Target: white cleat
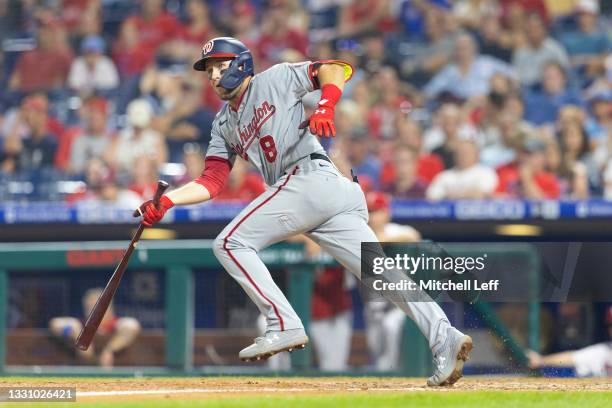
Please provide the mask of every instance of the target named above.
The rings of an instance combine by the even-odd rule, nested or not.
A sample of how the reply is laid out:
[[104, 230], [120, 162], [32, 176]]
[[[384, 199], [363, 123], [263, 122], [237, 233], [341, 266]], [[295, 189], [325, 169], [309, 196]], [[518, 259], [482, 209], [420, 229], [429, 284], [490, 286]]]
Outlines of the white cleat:
[[304, 349], [309, 340], [303, 329], [292, 329], [294, 330], [276, 331], [271, 331], [266, 333], [263, 337], [259, 337], [255, 339], [253, 344], [243, 349], [239, 354], [239, 358], [243, 361], [264, 360], [278, 353], [285, 351], [291, 352], [295, 349]]
[[448, 386], [452, 385], [462, 377], [462, 372], [464, 364], [469, 358], [469, 354], [473, 347], [472, 340], [470, 336], [465, 335], [455, 328], [452, 327], [448, 329], [448, 334], [443, 347], [439, 353], [434, 358], [434, 373], [427, 381], [427, 386]]

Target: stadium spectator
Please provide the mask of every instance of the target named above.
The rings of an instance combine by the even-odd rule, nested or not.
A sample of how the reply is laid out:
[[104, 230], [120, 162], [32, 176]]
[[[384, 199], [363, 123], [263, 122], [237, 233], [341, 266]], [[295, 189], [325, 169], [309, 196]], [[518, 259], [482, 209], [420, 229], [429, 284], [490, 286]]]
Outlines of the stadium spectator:
[[566, 105], [571, 105], [582, 106], [583, 102], [578, 92], [571, 89], [567, 83], [566, 72], [561, 65], [555, 62], [549, 62], [544, 65], [542, 89], [538, 90], [527, 91], [524, 96], [525, 102], [525, 119], [529, 122], [538, 125], [553, 124], [557, 119], [561, 108]]
[[559, 37], [560, 41], [568, 52], [573, 66], [581, 70], [585, 76], [582, 82], [590, 82], [599, 76], [604, 70], [604, 59], [612, 49], [612, 43], [605, 29], [598, 24], [599, 8], [599, 4], [597, 0], [578, 0], [576, 4], [577, 22], [577, 29], [570, 31], [561, 33]]
[[199, 143], [205, 151], [209, 141], [214, 113], [201, 106], [201, 82], [192, 77], [185, 77], [185, 67], [181, 65], [175, 65], [164, 69], [157, 69], [150, 67], [146, 72], [141, 81], [141, 91], [156, 108], [157, 113], [152, 122], [152, 128], [165, 136], [169, 154], [169, 162], [180, 162], [183, 154], [183, 147], [185, 143]]
[[58, 144], [58, 135], [52, 133], [49, 124], [47, 99], [40, 95], [34, 95], [24, 99], [22, 109], [16, 115], [11, 128], [5, 137], [4, 148], [4, 155], [7, 162], [3, 164], [6, 170], [27, 172], [53, 168]]
[[477, 27], [477, 36], [479, 43], [480, 53], [483, 55], [488, 55], [508, 63], [512, 63], [513, 45], [513, 40], [510, 34], [504, 31], [496, 15], [492, 14], [487, 14], [485, 18], [480, 21]]
[[418, 123], [406, 118], [398, 118], [397, 123], [397, 135], [396, 139], [398, 147], [407, 147], [417, 153], [417, 176], [428, 185], [438, 173], [445, 169], [444, 164], [438, 155], [432, 154], [424, 150], [423, 134], [421, 128]]
[[171, 13], [164, 10], [164, 0], [140, 0], [141, 8], [139, 13], [129, 17], [123, 22], [123, 25], [133, 25], [136, 32], [137, 38], [138, 46], [142, 47], [148, 57], [148, 61], [152, 61], [157, 53], [172, 52], [163, 48], [168, 44], [171, 44], [171, 40], [175, 39], [179, 31], [179, 23], [176, 17]]
[[363, 179], [366, 184], [372, 188], [376, 189], [378, 187], [382, 165], [380, 161], [375, 155], [371, 153], [371, 141], [367, 130], [363, 128], [354, 128], [349, 136], [349, 139], [344, 146], [346, 149], [346, 155], [351, 167], [358, 176], [360, 180]]
[[425, 33], [424, 15], [430, 10], [434, 8], [448, 13], [452, 6], [450, 0], [403, 0], [391, 2], [391, 14], [395, 16], [400, 29], [400, 33], [407, 39], [414, 40], [419, 40], [423, 38]]
[[17, 61], [8, 85], [11, 90], [26, 93], [37, 91], [51, 91], [63, 88], [68, 74], [73, 57], [72, 51], [67, 47], [61, 34], [61, 28], [58, 21], [53, 19], [49, 19], [40, 22], [39, 30], [37, 34], [37, 48], [22, 54]]
[[383, 67], [388, 66], [397, 67], [398, 57], [396, 53], [390, 51], [389, 45], [385, 43], [385, 39], [382, 33], [375, 31], [371, 31], [364, 34], [360, 37], [360, 57], [359, 66], [369, 75], [375, 74]]
[[498, 72], [508, 76], [514, 75], [511, 66], [498, 59], [488, 56], [479, 55], [477, 45], [471, 34], [459, 34], [455, 41], [455, 50], [454, 61], [437, 73], [425, 87], [424, 91], [428, 98], [433, 99], [438, 97], [445, 93], [464, 100], [488, 94], [489, 90], [489, 79]]
[[113, 46], [111, 55], [121, 77], [123, 81], [134, 77], [142, 73], [148, 64], [153, 61], [153, 57], [147, 47], [145, 47], [140, 38], [137, 25], [135, 21], [126, 20], [121, 26], [118, 37]]
[[187, 23], [178, 27], [177, 39], [179, 44], [184, 47], [180, 54], [187, 60], [192, 60], [201, 51], [202, 42], [207, 39], [216, 37], [217, 33], [215, 28], [212, 23], [207, 2], [203, 0], [187, 0], [186, 5]]
[[131, 182], [129, 186], [129, 190], [137, 194], [142, 201], [154, 196], [157, 186], [158, 174], [158, 169], [155, 161], [150, 156], [144, 155], [135, 159], [130, 178]]
[[[365, 126], [365, 120], [366, 112], [354, 101], [350, 99], [342, 99], [336, 107], [335, 114], [335, 119], [334, 119], [338, 140], [345, 138], [349, 136], [352, 128]], [[318, 100], [314, 103], [318, 102]]]
[[122, 187], [118, 183], [114, 171], [103, 161], [98, 158], [93, 158], [87, 163], [87, 167], [85, 171], [85, 183], [82, 188], [70, 194], [66, 197], [66, 201], [70, 203], [77, 203], [80, 205], [90, 205], [97, 206], [102, 203], [115, 205], [120, 208], [135, 209], [142, 200], [138, 194]]
[[572, 199], [587, 199], [589, 196], [589, 181], [587, 163], [590, 159], [590, 147], [587, 135], [583, 127], [581, 122], [575, 121], [570, 125], [561, 130], [558, 136], [560, 149], [560, 162], [557, 170], [561, 183], [561, 194], [565, 197]]
[[82, 40], [80, 49], [82, 55], [76, 58], [72, 63], [68, 77], [68, 86], [75, 91], [84, 99], [97, 92], [107, 93], [117, 88], [119, 81], [117, 70], [112, 60], [108, 57], [104, 55], [106, 44], [102, 37], [96, 36], [88, 36]]
[[460, 0], [454, 2], [452, 11], [460, 25], [470, 30], [475, 31], [484, 23], [488, 21], [497, 20], [497, 17], [500, 13], [498, 2], [490, 0]]
[[389, 140], [393, 138], [395, 134], [395, 123], [397, 115], [401, 113], [401, 111], [410, 109], [410, 104], [406, 98], [402, 95], [402, 84], [398, 79], [396, 71], [390, 67], [383, 67], [372, 77], [372, 82], [377, 95], [377, 100], [370, 108], [367, 114], [368, 128], [371, 136], [380, 139]]
[[498, 178], [494, 170], [479, 163], [479, 155], [477, 143], [473, 137], [465, 137], [456, 142], [455, 151], [455, 167], [441, 172], [433, 179], [426, 192], [426, 197], [431, 200], [483, 199], [491, 197], [498, 183]]
[[[97, 355], [93, 344], [85, 351], [77, 350], [78, 355], [86, 362], [92, 362], [96, 361], [100, 366], [107, 368], [113, 367], [116, 353], [117, 353], [133, 344], [141, 330], [139, 321], [132, 317], [120, 317], [116, 316], [112, 303], [104, 316], [98, 330], [98, 334], [109, 336], [104, 346]], [[53, 317], [49, 322], [49, 328], [52, 334], [66, 342], [72, 347], [81, 330], [83, 325], [80, 319], [68, 316]], [[101, 288], [94, 288], [87, 291], [83, 297], [83, 309], [85, 317], [89, 315], [103, 289]]]
[[419, 88], [426, 84], [440, 69], [449, 63], [453, 52], [454, 42], [453, 37], [445, 29], [444, 22], [445, 16], [443, 11], [437, 8], [430, 8], [425, 14], [425, 39], [421, 42], [411, 42], [406, 45], [407, 52], [405, 52], [400, 65], [400, 75], [405, 78]]
[[[97, 16], [101, 14], [101, 1], [97, 0], [60, 0], [61, 5], [58, 9], [61, 20], [63, 24], [66, 28], [70, 36], [80, 36], [94, 33], [89, 32], [85, 33], [83, 31], [83, 19], [87, 20], [93, 17], [97, 19]], [[95, 34], [99, 34], [101, 32], [96, 30]]]
[[531, 14], [537, 15], [543, 25], [548, 25], [550, 19], [546, 0], [498, 0], [501, 7], [501, 19], [504, 24], [514, 29], [524, 28], [521, 23], [526, 21], [526, 17]]
[[521, 121], [520, 117], [516, 116], [512, 111], [506, 110], [500, 116], [498, 126], [499, 138], [495, 142], [484, 147], [480, 154], [480, 161], [485, 165], [492, 168], [497, 168], [513, 162], [517, 159], [517, 153], [522, 147], [525, 142], [533, 132], [533, 128], [526, 123]]
[[216, 201], [225, 201], [232, 200], [248, 202], [254, 199], [265, 191], [265, 186], [259, 174], [249, 171], [251, 165], [241, 159], [237, 158], [233, 166], [227, 182], [224, 188], [215, 198]]
[[294, 27], [289, 24], [291, 18], [290, 7], [286, 1], [271, 1], [262, 17], [261, 26], [261, 33], [256, 46], [256, 50], [258, 57], [255, 59], [256, 63], [256, 69], [260, 71], [265, 69], [272, 65], [283, 61], [282, 54], [289, 50], [297, 52], [301, 55], [300, 59], [307, 55], [308, 42], [308, 38], [305, 32], [298, 27]]
[[[446, 103], [448, 104], [441, 105], [435, 113], [433, 124], [430, 128], [425, 130], [424, 139], [424, 149], [428, 152], [432, 152], [444, 145], [448, 140], [454, 140], [462, 124], [462, 113], [459, 107], [455, 104]], [[447, 160], [446, 155], [439, 154], [445, 162], [445, 167], [452, 167], [452, 159]], [[452, 154], [450, 150], [448, 156]]]
[[597, 145], [606, 138], [608, 132], [612, 131], [612, 90], [601, 92], [592, 96], [588, 102], [592, 116], [587, 121], [585, 125], [590, 140], [592, 144]]
[[182, 163], [184, 167], [184, 172], [181, 174], [176, 176], [172, 185], [182, 185], [197, 178], [201, 175], [204, 168], [204, 162], [203, 158], [205, 153], [202, 149], [200, 145], [193, 143], [186, 143], [183, 147], [183, 154]]
[[340, 10], [337, 26], [337, 35], [340, 37], [357, 37], [361, 34], [371, 31], [384, 32], [389, 32], [393, 28], [394, 24], [390, 14], [390, 0], [354, 0], [343, 5]]
[[75, 173], [83, 173], [85, 170], [89, 161], [94, 158], [102, 158], [111, 143], [113, 135], [108, 126], [109, 104], [107, 100], [99, 97], [94, 97], [86, 101], [82, 109], [82, 113], [84, 122], [84, 128], [75, 130], [79, 133], [73, 139], [70, 149], [70, 170]]
[[261, 29], [257, 22], [257, 12], [255, 8], [251, 3], [250, 0], [235, 1], [232, 7], [233, 16], [230, 21], [231, 30], [235, 38], [240, 38], [247, 47], [252, 50], [255, 49], [261, 34]]
[[464, 138], [478, 138], [481, 136], [474, 127], [465, 120], [464, 114], [457, 105], [451, 104], [443, 104], [436, 114], [436, 125], [426, 132], [424, 138], [426, 143], [425, 150], [430, 152], [440, 158], [446, 170], [456, 165], [455, 157], [455, 147], [459, 139]]
[[146, 155], [152, 158], [158, 166], [167, 161], [167, 148], [163, 136], [158, 132], [150, 128], [153, 115], [153, 110], [150, 104], [144, 99], [138, 99], [133, 101], [128, 105], [127, 112], [127, 118], [128, 126], [120, 131], [118, 137], [113, 140], [105, 154], [105, 160], [112, 166], [114, 170], [120, 173], [129, 173], [134, 166], [136, 158], [141, 156]]
[[550, 172], [546, 169], [546, 153], [547, 147], [545, 143], [535, 138], [531, 138], [525, 142], [522, 150], [518, 156], [517, 161], [510, 163], [497, 169], [497, 173], [499, 181], [497, 188], [495, 192], [497, 197], [504, 198], [549, 199], [557, 199], [560, 195], [560, 189], [559, 182], [554, 174]]
[[417, 152], [406, 146], [399, 146], [395, 148], [392, 168], [386, 171], [393, 173], [386, 176], [387, 180], [382, 180], [382, 190], [396, 198], [417, 199], [421, 199], [425, 197], [425, 193], [427, 186], [427, 182], [420, 177], [417, 170], [418, 166], [418, 156]]
[[567, 53], [559, 43], [548, 35], [546, 26], [542, 18], [537, 14], [530, 14], [527, 18], [525, 23], [526, 43], [518, 46], [515, 50], [513, 56], [512, 63], [516, 71], [519, 80], [523, 86], [530, 87], [536, 85], [545, 79], [544, 71], [546, 63], [555, 62], [565, 70], [569, 67], [569, 59]]

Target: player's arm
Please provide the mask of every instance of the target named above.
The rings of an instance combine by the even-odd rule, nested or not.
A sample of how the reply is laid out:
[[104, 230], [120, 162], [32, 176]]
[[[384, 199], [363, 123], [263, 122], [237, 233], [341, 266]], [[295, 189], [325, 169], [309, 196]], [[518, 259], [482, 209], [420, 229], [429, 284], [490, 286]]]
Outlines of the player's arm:
[[306, 122], [302, 123], [301, 128], [308, 126], [311, 132], [321, 137], [334, 137], [336, 134], [335, 126], [333, 120], [334, 118], [335, 106], [340, 99], [343, 91], [345, 82], [352, 76], [353, 69], [349, 64], [342, 61], [315, 62], [314, 64], [312, 76], [321, 91], [321, 98], [315, 111]]
[[567, 351], [546, 355], [541, 355], [529, 349], [526, 354], [528, 358], [528, 363], [530, 368], [551, 367], [574, 367], [574, 351]]
[[210, 200], [222, 190], [229, 175], [232, 165], [228, 159], [208, 156], [205, 161], [205, 167], [201, 175], [196, 179], [162, 196], [157, 207], [154, 205], [152, 200], [146, 201], [134, 212], [134, 216], [143, 216], [142, 223], [147, 226], [151, 226], [160, 221], [168, 210], [176, 205], [185, 205], [201, 203]]

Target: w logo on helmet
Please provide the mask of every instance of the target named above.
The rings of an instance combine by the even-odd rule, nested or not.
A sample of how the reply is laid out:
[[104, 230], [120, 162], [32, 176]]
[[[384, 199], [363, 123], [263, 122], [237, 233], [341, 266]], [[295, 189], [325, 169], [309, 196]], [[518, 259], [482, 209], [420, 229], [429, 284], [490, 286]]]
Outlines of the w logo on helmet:
[[212, 41], [208, 41], [203, 47], [202, 50], [203, 54], [207, 54], [213, 49], [214, 45], [214, 40], [210, 40]]

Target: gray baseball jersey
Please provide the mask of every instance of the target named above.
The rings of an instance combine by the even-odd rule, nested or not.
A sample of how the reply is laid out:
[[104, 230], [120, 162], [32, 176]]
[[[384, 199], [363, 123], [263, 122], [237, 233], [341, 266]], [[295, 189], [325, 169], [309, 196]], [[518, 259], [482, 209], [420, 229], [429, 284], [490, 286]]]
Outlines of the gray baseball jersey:
[[212, 136], [206, 157], [215, 156], [233, 161], [237, 154], [254, 165], [259, 171], [268, 185], [273, 185], [293, 163], [313, 152], [323, 153], [324, 150], [318, 140], [306, 129], [298, 129], [299, 125], [306, 119], [301, 99], [304, 95], [314, 90], [314, 83], [310, 72], [311, 62], [305, 62], [294, 64], [286, 63], [278, 64], [253, 77], [236, 110], [226, 104], [217, 115], [212, 125]]

